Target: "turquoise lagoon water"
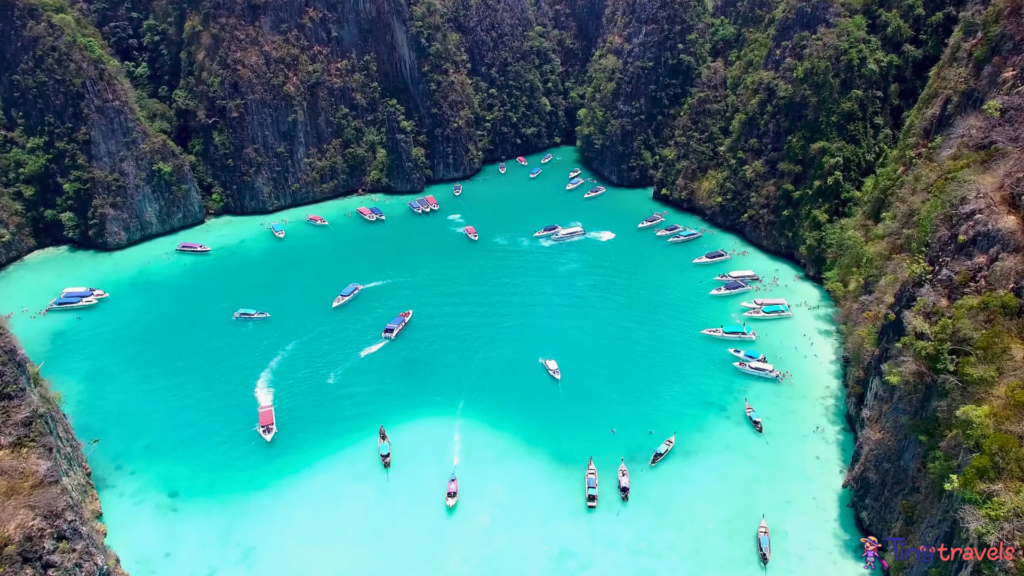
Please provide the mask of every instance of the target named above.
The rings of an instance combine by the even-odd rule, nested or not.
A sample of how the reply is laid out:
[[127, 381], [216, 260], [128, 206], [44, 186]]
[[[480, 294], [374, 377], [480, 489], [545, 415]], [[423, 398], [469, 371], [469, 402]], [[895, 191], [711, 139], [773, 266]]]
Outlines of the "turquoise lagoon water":
[[[100, 439], [89, 457], [109, 528], [108, 540], [132, 575], [363, 574], [405, 575], [690, 574], [735, 576], [762, 573], [755, 551], [755, 529], [764, 513], [774, 534], [770, 572], [792, 576], [858, 573], [859, 542], [840, 486], [852, 447], [841, 416], [838, 352], [829, 299], [791, 265], [718, 230], [695, 242], [674, 246], [635, 225], [659, 206], [646, 191], [611, 189], [603, 197], [582, 201], [584, 189], [564, 192], [567, 173], [579, 162], [574, 149], [561, 147], [536, 181], [512, 161], [505, 176], [489, 165], [454, 198], [449, 184], [432, 185], [441, 213], [413, 215], [402, 197], [376, 197], [388, 221], [372, 225], [353, 214], [372, 197], [342, 199], [265, 216], [225, 217], [114, 253], [58, 249], [41, 251], [0, 273], [0, 312], [15, 311], [12, 328], [59, 392], [80, 439]], [[781, 281], [769, 294], [820, 308], [797, 307], [794, 319], [758, 323], [756, 348], [794, 376], [792, 385], [748, 377], [730, 367], [729, 342], [703, 337], [697, 331], [738, 319], [742, 297], [709, 298], [717, 272], [750, 268]], [[31, 318], [61, 287], [86, 284], [101, 287], [113, 295], [95, 308]], [[280, 432], [269, 445], [255, 433], [257, 386], [273, 391]], [[552, 222], [586, 227], [589, 237], [560, 245], [532, 238], [532, 232]], [[584, 472], [591, 455], [603, 481], [597, 510], [584, 506]], [[380, 347], [379, 333], [390, 318], [411, 307], [415, 317], [399, 338]], [[717, 247], [751, 251], [729, 263], [694, 267], [692, 258]], [[376, 428], [384, 423], [393, 441], [393, 468], [386, 474], [377, 459]], [[616, 470], [622, 457], [632, 472], [633, 494], [626, 505], [617, 497]], [[446, 481], [456, 462], [462, 492], [453, 512], [443, 506]], [[331, 309], [330, 302], [351, 281], [370, 286], [344, 307]], [[647, 465], [651, 453], [676, 430], [677, 448], [655, 469]], [[231, 320], [241, 306], [270, 311], [274, 317], [258, 324]], [[764, 418], [767, 443], [746, 423], [744, 397]], [[206, 256], [173, 252], [180, 241], [203, 242], [215, 250]], [[564, 374], [559, 386], [537, 364], [540, 357], [556, 358]], [[670, 209], [668, 222], [708, 227], [692, 215]], [[332, 223], [321, 229], [301, 222], [304, 213], [319, 213]], [[287, 238], [276, 240], [264, 226], [286, 219]], [[469, 223], [482, 235], [475, 244], [459, 231]]]

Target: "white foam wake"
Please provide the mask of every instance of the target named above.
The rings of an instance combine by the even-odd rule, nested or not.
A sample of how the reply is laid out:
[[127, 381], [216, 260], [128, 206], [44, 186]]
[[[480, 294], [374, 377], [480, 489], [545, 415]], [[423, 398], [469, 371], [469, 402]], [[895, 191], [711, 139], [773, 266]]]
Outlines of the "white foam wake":
[[362, 350], [360, 353], [360, 358], [362, 358], [377, 351], [383, 347], [390, 340], [383, 340], [379, 342]]
[[272, 385], [274, 371], [280, 362], [298, 341], [296, 340], [278, 352], [278, 354], [270, 362], [261, 373], [256, 385], [254, 392], [260, 406], [267, 406], [272, 405], [274, 396], [274, 389]]
[[363, 286], [363, 288], [367, 288], [374, 287], [386, 284], [390, 282], [390, 280], [383, 280], [385, 281], [380, 281], [371, 283]]
[[587, 237], [596, 239], [603, 242], [613, 239], [616, 235], [609, 231], [599, 231], [597, 232], [592, 232], [587, 234]]
[[461, 214], [454, 214], [447, 217], [447, 219], [458, 223], [464, 223], [464, 221], [462, 218]]
[[464, 403], [460, 401], [456, 416], [454, 439], [454, 452], [453, 465], [457, 466], [459, 462], [459, 455], [461, 444], [461, 438], [459, 428], [461, 411]]

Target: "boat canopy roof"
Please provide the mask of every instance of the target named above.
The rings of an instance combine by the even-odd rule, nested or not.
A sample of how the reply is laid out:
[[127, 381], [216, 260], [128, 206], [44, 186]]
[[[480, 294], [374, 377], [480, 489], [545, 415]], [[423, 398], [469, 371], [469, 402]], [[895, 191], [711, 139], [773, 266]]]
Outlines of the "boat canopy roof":
[[714, 258], [720, 258], [726, 256], [726, 252], [722, 250], [718, 250], [709, 252], [704, 255], [705, 258], [713, 259]]
[[585, 232], [583, 228], [578, 226], [574, 226], [572, 227], [564, 228], [558, 233], [561, 235], [566, 235], [574, 233], [578, 233]]
[[517, 161], [523, 161], [526, 159], [522, 156], [518, 156], [517, 159]]
[[665, 443], [661, 444], [655, 453], [664, 455], [663, 454], [667, 453], [668, 448], [666, 444]]
[[601, 186], [597, 186], [593, 188], [588, 192], [591, 193], [600, 192], [605, 190], [605, 188]]
[[558, 225], [548, 225], [543, 228], [543, 231], [551, 231], [559, 229], [561, 227]]
[[417, 201], [413, 200], [414, 201], [410, 201], [407, 203], [411, 206], [418, 206], [418, 205]]
[[434, 196], [433, 195], [429, 195], [425, 197], [427, 201], [428, 201], [432, 203], [436, 203], [436, 200]]
[[464, 231], [468, 234], [475, 234], [477, 233], [476, 229], [472, 226], [466, 226]]
[[362, 287], [358, 284], [354, 283], [349, 285], [345, 288], [343, 290], [340, 294], [342, 296], [349, 296]]
[[534, 168], [531, 172], [531, 174], [537, 174], [541, 172], [541, 168], [537, 167], [539, 168]]
[[748, 412], [748, 417], [752, 420], [760, 420], [759, 416], [758, 416], [754, 410], [750, 410], [752, 411]]
[[198, 243], [187, 242], [183, 242], [178, 245], [181, 248], [199, 248], [203, 247], [203, 245]]
[[322, 221], [324, 220], [321, 216], [317, 215], [309, 215], [308, 218], [312, 220], [318, 221]]
[[275, 223], [271, 225], [271, 229], [275, 231], [281, 231], [283, 230], [283, 226], [279, 223]]
[[747, 287], [747, 285], [740, 281], [731, 281], [722, 286], [726, 290], [734, 290]]
[[259, 426], [266, 426], [274, 424], [275, 420], [275, 415], [273, 406], [261, 406], [259, 409]]
[[[455, 187], [453, 188], [457, 190], [462, 188], [462, 185], [457, 183], [453, 186]], [[502, 162], [501, 165], [504, 165], [504, 162]]]
[[766, 535], [760, 535], [758, 539], [759, 541], [759, 545], [762, 550], [768, 550], [770, 545], [769, 537]]
[[775, 371], [775, 367], [771, 364], [759, 362], [752, 362], [747, 365], [753, 369], [762, 371], [771, 372]]
[[449, 480], [449, 481], [453, 481], [457, 482], [457, 478], [455, 473], [454, 472], [450, 475]]
[[688, 229], [683, 231], [678, 235], [686, 237], [692, 236], [700, 234], [694, 230]]
[[584, 181], [580, 178], [577, 177], [570, 180], [569, 184], [572, 184], [577, 185], [582, 183]]
[[382, 455], [386, 455], [390, 454], [390, 443], [388, 442], [384, 442], [379, 445], [380, 454]]
[[733, 278], [740, 278], [747, 277], [756, 276], [755, 272], [751, 270], [741, 270], [737, 271], [731, 271], [726, 275]]
[[764, 307], [772, 305], [788, 305], [787, 299], [779, 299], [769, 298], [767, 299], [755, 299], [754, 303], [760, 306]]
[[664, 219], [662, 215], [655, 214], [645, 219], [644, 222], [655, 222], [660, 221]]
[[383, 212], [380, 208], [376, 207], [370, 207], [370, 212], [376, 215], [380, 215], [384, 213]]
[[672, 224], [670, 225], [665, 227], [664, 230], [668, 231], [672, 231], [683, 228], [683, 227], [677, 224]]
[[588, 475], [587, 480], [587, 487], [590, 488], [595, 488], [597, 485], [597, 478]]
[[364, 215], [369, 214], [371, 213], [369, 209], [365, 207], [358, 207], [357, 212]]
[[72, 304], [81, 302], [82, 298], [78, 297], [67, 297], [61, 296], [63, 297], [58, 298], [53, 301], [55, 304], [60, 305]]
[[258, 311], [254, 309], [239, 309], [236, 313], [243, 314], [256, 314]]
[[769, 306], [762, 307], [762, 312], [768, 313], [772, 313], [785, 312], [789, 310], [786, 305], [773, 305]]
[[392, 319], [388, 324], [386, 328], [389, 329], [393, 329], [397, 328], [407, 321], [405, 317], [398, 316]]
[[550, 154], [546, 154], [543, 158], [547, 159], [549, 158], [553, 158], [553, 155], [549, 153]]
[[543, 362], [546, 368], [558, 370], [558, 366], [556, 362], [552, 359], [547, 359]]
[[428, 204], [428, 201], [424, 198], [420, 198], [416, 199], [417, 204], [418, 203], [422, 206]]
[[90, 290], [88, 291], [67, 291], [62, 293], [61, 297], [62, 299], [79, 298], [83, 298], [91, 296], [94, 292]]
[[745, 326], [735, 325], [730, 326], [724, 326], [722, 329], [724, 333], [741, 333], [745, 334], [751, 331]]
[[763, 355], [762, 354], [756, 351], [752, 350], [748, 350], [746, 351], [742, 351], [742, 353], [745, 357], [752, 358], [759, 358]]

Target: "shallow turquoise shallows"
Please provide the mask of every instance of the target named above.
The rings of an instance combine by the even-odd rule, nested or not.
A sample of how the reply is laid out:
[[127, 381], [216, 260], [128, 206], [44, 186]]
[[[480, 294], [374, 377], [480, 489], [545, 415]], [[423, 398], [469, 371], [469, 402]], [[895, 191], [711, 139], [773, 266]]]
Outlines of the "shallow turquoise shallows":
[[[593, 183], [565, 192], [569, 170], [580, 164], [574, 148], [559, 148], [536, 180], [527, 176], [542, 154], [501, 174], [489, 165], [454, 197], [451, 183], [431, 186], [441, 211], [417, 216], [405, 204], [413, 197], [353, 197], [263, 216], [225, 217], [114, 253], [57, 249], [38, 252], [0, 274], [0, 312], [14, 311], [13, 328], [58, 392], [81, 440], [100, 439], [88, 451], [113, 546], [132, 576], [237, 575], [641, 575], [688, 574], [734, 576], [762, 574], [754, 542], [762, 513], [772, 530], [771, 574], [815, 576], [858, 573], [859, 541], [841, 487], [852, 444], [842, 422], [840, 371], [832, 305], [820, 287], [796, 276], [800, 270], [688, 214], [669, 208], [666, 222], [709, 228], [696, 242], [672, 245], [636, 224], [661, 207], [643, 190], [612, 189], [596, 199], [582, 199]], [[758, 350], [794, 377], [782, 384], [741, 374], [726, 350], [734, 343], [702, 336], [698, 330], [738, 321], [741, 300], [781, 296], [801, 305], [792, 319], [750, 322], [761, 338], [739, 346]], [[780, 281], [770, 292], [711, 298], [715, 274], [746, 268]], [[30, 318], [66, 285], [104, 288], [112, 296], [91, 308]], [[269, 445], [257, 433], [257, 386], [272, 392], [280, 431]], [[547, 224], [583, 225], [587, 237], [559, 244], [531, 236]], [[592, 512], [585, 505], [584, 474], [591, 455], [600, 474], [600, 504]], [[408, 308], [415, 312], [408, 329], [382, 347], [381, 332], [390, 319]], [[717, 247], [751, 252], [725, 263], [693, 266], [694, 257]], [[376, 432], [384, 423], [393, 443], [392, 469], [386, 474], [377, 457]], [[632, 473], [632, 498], [624, 505], [617, 493], [616, 472], [622, 457]], [[444, 507], [446, 482], [455, 464], [462, 492], [454, 511]], [[675, 450], [653, 469], [647, 463], [659, 444], [677, 431]], [[331, 301], [352, 281], [368, 286], [356, 298], [332, 310]], [[744, 397], [764, 419], [765, 439], [756, 433], [744, 417]], [[239, 307], [268, 311], [273, 317], [258, 323], [231, 319]], [[354, 210], [375, 204], [387, 213], [386, 223], [367, 223]], [[213, 247], [207, 255], [176, 254], [174, 246], [189, 240]], [[537, 362], [542, 357], [557, 359], [563, 374], [559, 384]], [[305, 224], [306, 213], [323, 215], [330, 227]], [[267, 227], [286, 221], [286, 238], [277, 240]], [[460, 231], [469, 224], [481, 234], [477, 243]]]

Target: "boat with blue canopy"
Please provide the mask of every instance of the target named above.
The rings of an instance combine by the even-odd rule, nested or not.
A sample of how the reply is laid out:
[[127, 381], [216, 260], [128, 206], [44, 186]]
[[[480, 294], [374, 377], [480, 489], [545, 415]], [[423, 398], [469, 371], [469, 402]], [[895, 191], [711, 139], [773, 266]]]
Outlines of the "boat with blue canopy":
[[532, 235], [535, 237], [544, 237], [552, 235], [563, 229], [560, 225], [549, 225], [537, 231]]
[[[453, 190], [453, 194], [457, 197], [461, 195], [462, 191], [462, 185], [460, 184], [454, 184]], [[502, 169], [502, 173], [504, 173], [504, 169]], [[504, 166], [504, 164], [501, 165]]]
[[370, 212], [374, 215], [376, 220], [380, 220], [382, 221], [386, 220], [384, 212], [378, 207], [374, 206], [369, 208]]
[[74, 309], [91, 306], [97, 304], [99, 301], [94, 298], [86, 297], [61, 297], [51, 300], [46, 309], [46, 311], [59, 310], [65, 310]]
[[546, 154], [543, 158], [542, 156], [541, 163], [543, 164], [547, 163], [553, 159], [553, 155], [551, 154]]
[[662, 222], [665, 220], [664, 215], [659, 213], [655, 213], [642, 221], [638, 224], [637, 228], [640, 229], [647, 228], [653, 226]]
[[676, 224], [672, 224], [664, 228], [654, 230], [656, 235], [657, 236], [669, 236], [680, 232], [684, 230], [683, 226]]
[[385, 469], [389, 469], [391, 460], [391, 447], [390, 440], [382, 424], [379, 429], [378, 446], [380, 459]]
[[586, 499], [588, 508], [596, 508], [598, 501], [598, 474], [596, 468], [593, 463], [593, 459], [591, 455], [589, 462], [585, 479]]
[[424, 213], [429, 213], [431, 209], [430, 203], [424, 198], [416, 198], [416, 202]]
[[404, 311], [398, 316], [392, 319], [387, 325], [382, 333], [382, 338], [387, 339], [394, 339], [408, 324], [412, 315], [412, 310]]
[[579, 187], [584, 183], [583, 179], [577, 177], [572, 179], [568, 182], [566, 186], [566, 190], [572, 190]]
[[254, 310], [256, 309], [240, 309], [234, 313], [233, 317], [234, 319], [253, 320], [257, 320], [269, 318], [270, 314], [265, 312]]
[[771, 305], [753, 309], [743, 314], [743, 316], [755, 319], [766, 319], [785, 318], [792, 317], [793, 313], [788, 305]]
[[280, 239], [285, 238], [285, 231], [283, 227], [280, 223], [274, 223], [269, 227], [274, 236]]
[[607, 191], [605, 187], [601, 186], [596, 186], [584, 194], [584, 199], [588, 199], [593, 198], [599, 196], [603, 194]]
[[737, 325], [725, 326], [721, 326], [718, 328], [706, 328], [700, 333], [721, 339], [742, 340], [756, 340], [757, 336], [755, 331], [745, 326], [745, 324], [741, 326]]
[[715, 296], [724, 296], [742, 293], [752, 290], [753, 287], [741, 281], [731, 281], [722, 286], [716, 288], [709, 292], [710, 295]]
[[550, 237], [552, 241], [564, 241], [579, 238], [586, 236], [586, 231], [581, 227], [575, 226], [577, 227], [570, 227], [562, 229], [554, 234]]
[[94, 298], [99, 299], [105, 298], [109, 296], [109, 294], [102, 290], [91, 287], [67, 287], [62, 292], [62, 297]]
[[416, 213], [418, 214], [422, 213], [422, 209], [419, 204], [415, 201], [411, 201], [407, 203], [411, 209]]
[[668, 239], [668, 243], [679, 243], [691, 241], [702, 237], [703, 233], [688, 228]]
[[709, 264], [729, 260], [731, 259], [731, 255], [724, 250], [717, 250], [715, 251], [709, 252], [693, 260], [693, 264]]
[[538, 167], [533, 169], [530, 174], [530, 179], [535, 178], [541, 174], [542, 170]]
[[728, 352], [746, 362], [755, 361], [766, 362], [767, 360], [765, 355], [757, 351], [752, 350], [728, 349]]
[[577, 177], [581, 174], [581, 169], [577, 168], [574, 168], [570, 173], [568, 178], [573, 179]]
[[363, 286], [357, 283], [352, 283], [342, 290], [340, 294], [333, 300], [332, 308], [339, 306], [346, 303], [357, 295], [363, 288]]
[[745, 397], [745, 412], [748, 419], [752, 425], [759, 433], [763, 433], [763, 426], [761, 418], [757, 415]]

